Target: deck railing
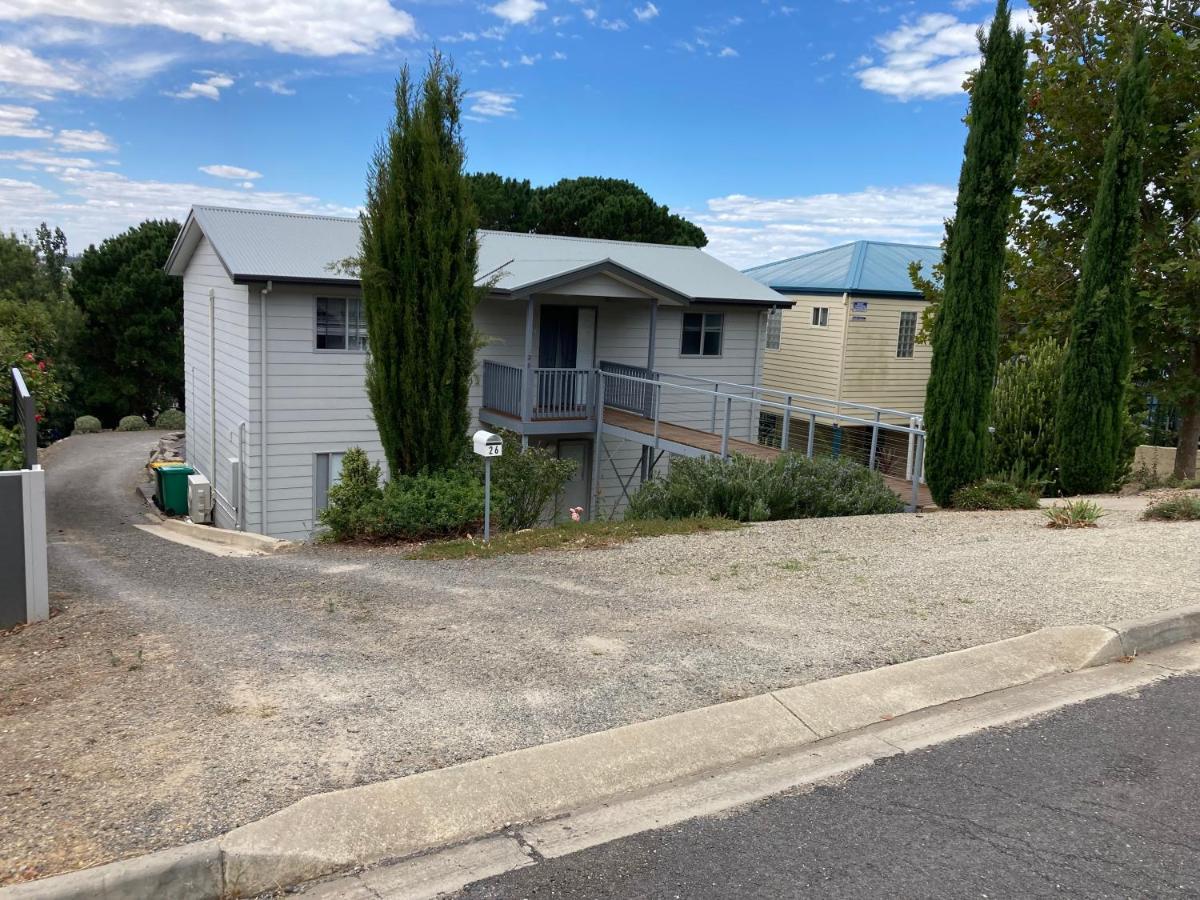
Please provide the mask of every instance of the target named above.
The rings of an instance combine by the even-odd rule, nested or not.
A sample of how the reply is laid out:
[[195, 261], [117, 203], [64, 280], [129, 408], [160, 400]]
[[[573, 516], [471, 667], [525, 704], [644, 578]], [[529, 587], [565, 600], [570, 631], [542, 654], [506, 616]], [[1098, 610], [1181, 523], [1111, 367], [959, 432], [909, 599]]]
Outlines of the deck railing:
[[523, 397], [523, 369], [489, 360], [484, 360], [482, 368], [483, 407], [517, 417], [522, 417]]
[[604, 402], [606, 406], [649, 417], [652, 413], [653, 391], [649, 382], [658, 380], [658, 373], [643, 367], [604, 361], [600, 361], [600, 370], [606, 373], [640, 380], [631, 380], [624, 378], [606, 379]]
[[532, 370], [534, 381], [534, 402], [530, 415], [533, 420], [591, 419], [593, 415], [594, 397], [594, 369], [539, 368]]

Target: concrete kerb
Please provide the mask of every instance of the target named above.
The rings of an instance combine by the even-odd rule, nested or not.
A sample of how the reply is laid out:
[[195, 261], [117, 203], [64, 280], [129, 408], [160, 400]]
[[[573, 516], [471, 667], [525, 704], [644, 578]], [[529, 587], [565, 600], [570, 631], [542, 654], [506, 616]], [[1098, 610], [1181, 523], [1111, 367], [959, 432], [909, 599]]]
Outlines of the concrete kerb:
[[155, 525], [193, 539], [260, 553], [273, 553], [293, 546], [292, 542], [255, 533], [225, 529], [164, 516], [154, 503], [149, 483], [138, 486], [138, 495], [146, 502], [148, 509], [147, 517]]
[[75, 900], [86, 896], [114, 900], [149, 896], [188, 900], [254, 895], [348, 869], [401, 858], [495, 834], [514, 824], [535, 822], [712, 771], [729, 768], [915, 712], [1033, 682], [1041, 678], [1105, 664], [1180, 642], [1200, 639], [1200, 607], [1191, 607], [1112, 626], [1061, 626], [994, 643], [735, 701], [380, 783], [309, 797], [261, 820], [237, 828], [221, 838], [0, 890], [0, 900]]

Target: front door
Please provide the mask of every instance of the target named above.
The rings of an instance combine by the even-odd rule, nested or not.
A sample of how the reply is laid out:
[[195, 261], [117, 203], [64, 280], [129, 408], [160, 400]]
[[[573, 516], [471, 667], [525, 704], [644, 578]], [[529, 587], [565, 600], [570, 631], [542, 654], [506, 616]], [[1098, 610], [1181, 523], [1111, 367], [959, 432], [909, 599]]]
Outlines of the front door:
[[538, 405], [544, 416], [555, 418], [570, 415], [575, 405], [576, 386], [573, 371], [577, 367], [579, 324], [579, 307], [546, 305], [540, 308], [539, 356], [538, 367], [543, 370], [568, 370], [572, 371], [540, 372], [538, 380]]
[[591, 442], [587, 440], [570, 439], [558, 441], [558, 455], [560, 459], [575, 461], [577, 465], [564, 487], [563, 493], [557, 515], [559, 521], [570, 521], [570, 509], [575, 508], [582, 508], [581, 520], [586, 520], [590, 504], [589, 492], [590, 490], [589, 465], [591, 458]]

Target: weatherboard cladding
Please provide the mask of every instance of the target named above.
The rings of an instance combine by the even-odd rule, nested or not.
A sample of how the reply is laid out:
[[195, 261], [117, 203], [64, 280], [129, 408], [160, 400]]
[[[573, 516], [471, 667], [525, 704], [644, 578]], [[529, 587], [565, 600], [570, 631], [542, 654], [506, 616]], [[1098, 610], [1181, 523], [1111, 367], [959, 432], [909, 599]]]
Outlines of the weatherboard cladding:
[[933, 266], [941, 261], [942, 252], [939, 247], [872, 241], [859, 241], [747, 269], [744, 274], [778, 291], [789, 293], [847, 293], [861, 295], [894, 295], [919, 297], [920, 293], [912, 285], [908, 270], [910, 263], [920, 261], [922, 274], [929, 277]]
[[[790, 301], [697, 248], [615, 241], [487, 231], [479, 231], [478, 278], [498, 293], [513, 294], [542, 289], [556, 280], [598, 271], [628, 280], [670, 302], [710, 301], [787, 306]], [[357, 284], [357, 278], [339, 269], [338, 264], [358, 252], [360, 230], [357, 219], [202, 206], [194, 206], [167, 268], [177, 275], [187, 263], [189, 233], [194, 223], [210, 242], [234, 282], [264, 281]]]

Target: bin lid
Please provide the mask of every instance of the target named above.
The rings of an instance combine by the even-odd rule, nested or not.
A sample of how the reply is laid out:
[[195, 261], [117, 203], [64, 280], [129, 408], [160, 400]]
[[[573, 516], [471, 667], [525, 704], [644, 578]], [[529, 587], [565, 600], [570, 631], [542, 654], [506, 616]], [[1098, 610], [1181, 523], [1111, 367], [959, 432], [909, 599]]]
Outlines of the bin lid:
[[189, 465], [176, 463], [162, 465], [157, 467], [160, 472], [185, 475], [190, 475], [195, 473], [195, 469]]

